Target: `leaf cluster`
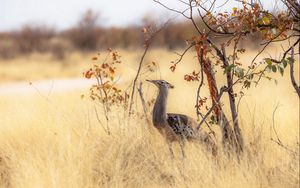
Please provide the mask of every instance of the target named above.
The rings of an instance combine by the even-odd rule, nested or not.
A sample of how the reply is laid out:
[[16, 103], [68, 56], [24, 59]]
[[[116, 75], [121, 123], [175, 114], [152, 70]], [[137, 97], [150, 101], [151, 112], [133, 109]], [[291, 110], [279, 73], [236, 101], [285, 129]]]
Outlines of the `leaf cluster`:
[[90, 96], [89, 96], [92, 100], [96, 100], [104, 104], [109, 110], [109, 106], [116, 104], [121, 104], [127, 106], [128, 94], [124, 92], [115, 85], [117, 81], [116, 77], [116, 73], [117, 65], [123, 63], [120, 59], [121, 57], [117, 51], [113, 51], [112, 49], [108, 49], [105, 59], [101, 59], [101, 55], [99, 52], [96, 56], [92, 57], [93, 64], [91, 68], [84, 73], [84, 77], [88, 79], [95, 78], [96, 80], [96, 84], [93, 84], [90, 88]]

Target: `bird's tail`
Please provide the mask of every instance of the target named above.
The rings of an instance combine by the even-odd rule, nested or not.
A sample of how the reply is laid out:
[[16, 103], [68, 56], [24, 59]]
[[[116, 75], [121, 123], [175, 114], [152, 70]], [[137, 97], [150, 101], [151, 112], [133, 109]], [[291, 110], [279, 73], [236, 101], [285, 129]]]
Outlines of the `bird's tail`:
[[217, 145], [213, 138], [208, 133], [204, 132], [200, 132], [197, 136], [195, 140], [202, 144], [206, 147], [207, 150], [211, 151], [213, 156], [217, 156], [218, 150]]

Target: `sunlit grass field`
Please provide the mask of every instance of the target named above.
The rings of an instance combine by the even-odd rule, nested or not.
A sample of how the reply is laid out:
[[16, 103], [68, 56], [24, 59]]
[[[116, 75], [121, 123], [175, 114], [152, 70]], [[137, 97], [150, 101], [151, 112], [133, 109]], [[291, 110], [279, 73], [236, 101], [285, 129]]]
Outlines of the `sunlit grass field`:
[[[282, 77], [278, 74], [272, 75], [278, 80], [276, 85], [274, 81], [262, 80], [261, 84], [246, 91], [239, 108], [239, 115], [243, 133], [246, 141], [246, 150], [239, 161], [234, 157], [229, 157], [221, 152], [215, 159], [198, 144], [188, 144], [186, 149], [187, 157], [182, 161], [179, 146], [175, 144], [175, 159], [171, 158], [164, 140], [157, 131], [139, 115], [142, 114], [141, 105], [138, 96], [134, 108], [141, 113], [136, 113], [128, 123], [122, 108], [113, 107], [109, 115], [108, 125], [112, 131], [111, 135], [107, 135], [103, 129], [107, 124], [100, 107], [98, 111], [101, 122], [98, 121], [95, 112], [95, 103], [89, 100], [88, 93], [88, 88], [60, 93], [49, 93], [38, 92], [38, 87], [34, 94], [26, 95], [22, 93], [8, 96], [0, 95], [0, 183], [2, 187], [229, 187], [273, 187], [299, 187], [299, 100], [290, 83], [288, 71]], [[12, 60], [7, 64], [1, 63], [0, 67], [2, 83], [20, 80], [31, 82], [38, 79], [76, 77], [82, 76], [82, 72], [90, 67], [93, 54], [85, 54], [73, 53], [60, 63], [51, 57], [37, 54]], [[156, 49], [148, 52], [145, 63], [157, 62], [159, 66], [158, 70], [154, 72], [146, 71], [146, 65], [142, 72], [140, 82], [147, 78], [164, 79], [175, 85], [175, 89], [171, 90], [168, 102], [168, 111], [188, 114], [196, 119], [194, 106], [197, 83], [189, 83], [183, 80], [183, 75], [198, 67], [193, 53], [188, 54], [179, 65], [175, 73], [170, 72], [170, 61], [176, 59], [176, 54], [162, 49]], [[118, 71], [120, 76], [119, 87], [125, 89], [129, 86], [137, 68], [141, 52], [119, 50], [123, 63]], [[156, 97], [156, 88], [145, 82], [143, 86], [146, 101]], [[270, 138], [277, 140], [274, 128], [285, 147], [280, 146]], [[255, 52], [250, 52], [248, 57], [244, 56], [241, 61], [246, 61], [255, 56]], [[214, 124], [213, 129], [219, 134], [219, 128]], [[222, 103], [227, 104], [227, 96], [224, 96]], [[221, 147], [221, 139], [220, 134], [217, 140]], [[299, 79], [299, 66], [295, 71]], [[203, 90], [201, 94], [208, 96], [207, 91]], [[218, 73], [218, 79], [222, 79], [223, 75]], [[81, 98], [82, 93], [85, 97]]]

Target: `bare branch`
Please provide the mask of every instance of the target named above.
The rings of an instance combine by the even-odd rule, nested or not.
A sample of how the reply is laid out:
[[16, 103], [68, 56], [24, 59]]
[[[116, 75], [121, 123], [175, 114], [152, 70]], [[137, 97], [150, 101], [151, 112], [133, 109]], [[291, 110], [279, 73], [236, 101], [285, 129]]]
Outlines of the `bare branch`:
[[144, 59], [147, 53], [149, 48], [150, 48], [151, 43], [156, 35], [166, 26], [169, 21], [169, 19], [165, 24], [153, 33], [150, 33], [150, 37], [149, 38], [145, 40], [145, 48], [140, 60], [137, 72], [133, 82], [131, 96], [130, 96], [131, 98], [129, 106], [129, 110], [128, 112], [130, 118], [133, 102], [135, 91], [136, 83], [140, 74], [140, 73]]
[[276, 136], [277, 141], [280, 143], [282, 143], [280, 139], [279, 138], [278, 134], [275, 127], [275, 114], [279, 107], [279, 104], [277, 104], [273, 112], [272, 117], [272, 127], [274, 132]]
[[139, 93], [140, 98], [141, 100], [144, 113], [146, 120], [147, 123], [150, 124], [151, 124], [151, 123], [148, 117], [148, 111], [146, 105], [145, 99], [144, 98], [142, 86], [142, 82], [140, 82], [140, 84], [138, 88], [137, 89]]
[[195, 46], [195, 43], [193, 43], [189, 45], [181, 54], [177, 53], [176, 53], [179, 57], [180, 58], [176, 60], [173, 64], [176, 65], [181, 62], [185, 54], [194, 46]]
[[285, 58], [290, 51], [293, 50], [296, 45], [300, 43], [300, 38], [298, 38], [298, 39], [292, 46], [291, 45], [289, 49], [285, 51], [283, 56], [282, 59], [286, 59]]
[[219, 96], [218, 97], [215, 103], [207, 112], [203, 117], [203, 118], [199, 124], [198, 125], [196, 129], [198, 130], [200, 129], [202, 125], [205, 121], [207, 118], [211, 113], [219, 104], [220, 100], [223, 95], [224, 92], [228, 90], [229, 89], [225, 86], [223, 86], [220, 90]]
[[287, 3], [291, 5], [296, 11], [297, 12], [299, 13], [300, 11], [300, 7], [298, 3], [291, 0], [284, 0], [287, 2], [284, 4], [288, 4]]
[[200, 91], [202, 87], [204, 82], [203, 69], [203, 49], [201, 49], [201, 53], [200, 62], [199, 61], [200, 65], [200, 70], [201, 68], [200, 73], [201, 73], [200, 82], [197, 90], [196, 103], [195, 105], [196, 109], [196, 113], [198, 117], [201, 113], [200, 112], [198, 102], [199, 104], [199, 99], [201, 98], [200, 95]]
[[177, 10], [169, 7], [158, 0], [152, 0], [162, 6], [168, 10], [169, 10], [176, 13], [180, 14], [186, 18], [190, 19], [190, 17], [186, 16], [185, 13], [188, 9], [189, 11], [189, 8], [186, 9], [182, 11]]
[[[197, 114], [199, 120], [199, 116], [201, 116], [202, 120], [204, 119], [204, 121], [207, 126], [210, 130], [214, 137], [215, 137], [215, 133], [211, 128], [209, 124], [207, 123], [206, 119], [200, 111], [199, 106], [199, 99], [201, 98], [200, 95], [200, 91], [202, 87], [204, 82], [203, 65], [203, 49], [201, 49], [201, 55], [199, 63], [200, 63], [200, 70], [201, 68], [200, 72], [201, 74], [200, 81], [197, 91], [196, 102], [195, 106], [196, 110], [196, 114]], [[198, 131], [200, 127], [199, 125], [199, 128], [197, 128]]]
[[[232, 118], [232, 119], [234, 126], [234, 130], [237, 141], [238, 147], [238, 151], [243, 151], [244, 143], [241, 131], [239, 126], [237, 109], [236, 108], [236, 104], [234, 95], [233, 86], [234, 84], [233, 79], [230, 73], [230, 71], [227, 71], [226, 74], [227, 80], [228, 94]], [[229, 65], [227, 58], [224, 59], [223, 61], [224, 67], [228, 67]], [[222, 51], [225, 58], [226, 57], [226, 52], [225, 49], [224, 44], [222, 47]]]
[[281, 60], [278, 60], [270, 58], [271, 61], [275, 63], [281, 63], [281, 61], [284, 60], [290, 51], [293, 50], [293, 49], [296, 45], [300, 43], [300, 37], [298, 40], [285, 51], [282, 58], [281, 59]]
[[294, 48], [292, 48], [291, 57], [293, 60], [293, 62], [290, 63], [290, 76], [292, 84], [297, 93], [299, 98], [300, 98], [300, 84], [298, 87], [298, 84], [297, 84], [294, 76]]
[[143, 62], [148, 50], [150, 46], [148, 43], [145, 48], [140, 60], [138, 69], [135, 77], [133, 83], [131, 95], [131, 99], [129, 109], [129, 116], [131, 115], [132, 105], [133, 105], [133, 101], [135, 90], [136, 83], [140, 73]]
[[180, 2], [186, 5], [190, 5], [188, 3], [182, 0], [177, 0]]
[[229, 1], [230, 0], [226, 0], [223, 4], [220, 5], [216, 8], [220, 8], [227, 4]]
[[267, 65], [259, 74], [259, 76], [256, 82], [256, 85], [254, 86], [257, 86], [261, 79], [264, 75], [264, 74], [267, 69]]
[[248, 5], [252, 6], [252, 4], [247, 2], [248, 1], [240, 0], [235, 0], [236, 2], [245, 3]]
[[277, 144], [281, 147], [293, 154], [296, 155], [300, 155], [298, 153], [289, 148], [285, 145], [283, 143], [279, 142], [278, 141], [273, 139], [272, 137], [271, 140], [272, 141]]
[[202, 31], [201, 33], [200, 29], [196, 23], [193, 17], [193, 11], [192, 0], [189, 1], [189, 6], [190, 14], [189, 18], [191, 21], [193, 25], [198, 32], [198, 33], [202, 35]]
[[105, 128], [101, 121], [99, 117], [98, 112], [96, 108], [96, 106], [94, 106], [95, 114], [96, 114], [96, 118], [98, 122], [102, 127], [105, 132], [109, 135], [111, 134], [110, 131], [108, 124], [108, 120], [107, 123], [107, 128]]

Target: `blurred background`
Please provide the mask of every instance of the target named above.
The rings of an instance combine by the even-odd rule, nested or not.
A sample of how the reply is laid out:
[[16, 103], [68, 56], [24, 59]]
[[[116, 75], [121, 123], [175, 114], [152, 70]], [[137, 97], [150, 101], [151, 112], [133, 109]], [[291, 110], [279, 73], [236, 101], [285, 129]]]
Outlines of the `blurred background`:
[[[170, 62], [178, 59], [178, 54], [188, 46], [187, 42], [196, 32], [192, 24], [185, 20], [183, 16], [168, 10], [152, 0], [130, 0], [126, 1], [116, 0], [112, 2], [103, 0], [66, 0], [62, 1], [58, 0], [49, 1], [45, 0], [1, 0], [0, 15], [0, 94], [17, 95], [28, 92], [42, 91], [47, 93], [56, 89], [61, 90], [88, 88], [92, 82], [84, 79], [82, 73], [90, 68], [93, 56], [99, 53], [104, 54], [107, 48], [111, 48], [120, 52], [121, 60], [126, 63], [118, 73], [131, 77], [136, 72], [138, 63], [144, 47], [144, 37], [143, 28], [149, 26], [159, 27], [167, 22], [169, 23], [160, 31], [151, 45], [151, 50], [146, 57], [145, 66], [153, 61], [160, 65], [160, 76], [167, 80], [170, 76]], [[250, 55], [252, 59], [261, 47], [259, 37], [254, 34], [241, 43], [241, 47], [247, 47], [248, 53], [243, 58], [243, 63], [248, 64]], [[230, 10], [236, 6], [242, 6], [236, 0], [225, 3], [221, 1], [216, 1], [216, 11]], [[275, 57], [281, 57], [281, 45], [273, 45], [260, 57], [265, 57], [271, 54]], [[276, 12], [282, 8], [279, 0], [272, 3], [265, 1], [260, 1], [264, 7]], [[198, 63], [182, 66], [183, 70], [171, 79], [182, 80], [184, 74], [196, 67]], [[186, 5], [177, 1], [165, 0], [164, 2], [168, 7], [184, 11]], [[190, 52], [184, 62], [195, 62], [194, 53]], [[196, 20], [199, 27], [205, 29], [204, 25], [200, 20]], [[222, 38], [211, 39], [217, 42]]]
[[[89, 89], [95, 80], [85, 79], [83, 73], [93, 66], [95, 55], [99, 60], [105, 58], [108, 48], [118, 51], [121, 61], [116, 72], [118, 84], [123, 91], [130, 88], [144, 50], [144, 37], [143, 28], [149, 26], [160, 26], [168, 21], [167, 25], [156, 37], [144, 60], [139, 82], [148, 79], [164, 79], [176, 86], [169, 94], [168, 111], [190, 115], [196, 119], [195, 107], [196, 93], [199, 82], [186, 82], [183, 76], [199, 68], [195, 52], [192, 48], [184, 57], [174, 73], [170, 71], [171, 61], [175, 61], [188, 45], [186, 41], [196, 33], [193, 26], [181, 16], [166, 9], [152, 0], [4, 0], [0, 0], [0, 180], [0, 187], [139, 187], [153, 183], [153, 187], [173, 186], [165, 181], [174, 177], [181, 181], [182, 176], [173, 172], [173, 161], [169, 160], [164, 140], [154, 136], [137, 111], [133, 123], [127, 125], [120, 110], [110, 112], [110, 123], [103, 115], [102, 106], [89, 98]], [[299, 153], [299, 99], [290, 82], [288, 66], [283, 76], [278, 73], [269, 73], [273, 80], [262, 79], [259, 85], [246, 90], [244, 96], [239, 98], [239, 120], [250, 152], [249, 161], [228, 165], [226, 156], [221, 163], [226, 165], [213, 167], [216, 163], [195, 147], [189, 150], [189, 163], [186, 167], [188, 176], [192, 174], [191, 187], [232, 187], [299, 187], [299, 156], [287, 155], [286, 151], [270, 140], [275, 137], [275, 128], [283, 143]], [[239, 62], [248, 65], [262, 47], [259, 38], [255, 34], [241, 43], [241, 47], [246, 47], [247, 51], [240, 56]], [[265, 57], [281, 58], [282, 54], [281, 44], [272, 45], [258, 58], [257, 63]], [[156, 96], [157, 88], [150, 84], [143, 84], [145, 100], [150, 104]], [[280, 0], [262, 0], [263, 5], [274, 12], [281, 9]], [[218, 11], [230, 10], [236, 5], [235, 1], [217, 0]], [[169, 7], [184, 10], [185, 6], [178, 0], [163, 0]], [[216, 69], [216, 77], [222, 87], [226, 80], [223, 69]], [[113, 136], [106, 135], [102, 126], [106, 124], [112, 128]], [[299, 59], [295, 65], [296, 80], [299, 84]], [[209, 97], [209, 89], [202, 89], [201, 95]], [[221, 103], [228, 104], [228, 99], [225, 95]], [[205, 28], [200, 20], [196, 20], [201, 29]], [[141, 109], [139, 102], [135, 102], [136, 109]], [[213, 125], [213, 129], [218, 131], [220, 127]], [[225, 112], [231, 114], [227, 105]], [[217, 42], [222, 38], [212, 38]], [[151, 69], [154, 61], [157, 66]], [[162, 159], [162, 163], [158, 163], [157, 159]]]
[[[166, 21], [170, 21], [158, 35], [152, 45], [153, 48], [174, 52], [187, 46], [186, 40], [192, 37], [196, 32], [193, 27], [189, 22], [184, 22], [182, 16], [167, 10], [165, 8], [151, 0], [131, 0], [127, 1], [117, 0], [112, 2], [101, 0], [66, 0], [62, 1], [58, 0], [49, 1], [45, 0], [29, 0], [25, 1], [19, 0], [1, 0], [0, 15], [0, 83], [8, 82], [23, 81], [27, 82], [37, 80], [60, 78], [80, 77], [85, 68], [84, 64], [89, 61], [92, 55], [109, 48], [121, 50], [126, 50], [122, 55], [137, 56], [128, 60], [132, 66], [140, 55], [139, 51], [143, 49], [144, 35], [142, 31], [143, 27], [148, 26], [163, 25]], [[165, 1], [168, 6], [184, 11], [185, 6], [177, 1]], [[259, 44], [254, 35], [250, 45], [256, 48]], [[218, 9], [223, 10], [237, 4], [230, 3]], [[174, 60], [174, 56], [167, 61]], [[7, 89], [7, 85], [3, 86]]]
[[[84, 52], [102, 50], [108, 48], [122, 48], [124, 49], [141, 48], [143, 40], [142, 26], [154, 24], [156, 21], [163, 22], [172, 17], [172, 15], [166, 15], [166, 11], [162, 7], [150, 0], [145, 0], [115, 1], [111, 3], [107, 1], [93, 1], [95, 0], [82, 1], [78, 0], [74, 1], [57, 1], [59, 0], [49, 1], [44, 0], [38, 1], [30, 0], [25, 2], [20, 0], [11, 1], [7, 0], [2, 0], [0, 10], [0, 33], [1, 46], [0, 55], [2, 59], [9, 59], [14, 58], [19, 55], [27, 55], [31, 53], [51, 53], [55, 59], [64, 59], [66, 54], [77, 50]], [[185, 42], [185, 37], [193, 30], [179, 25], [183, 23], [174, 23], [167, 28], [156, 41], [156, 46], [166, 46], [171, 49], [184, 46]]]
[[[63, 1], [57, 0], [52, 1], [42, 0], [37, 1], [33, 0], [24, 1], [20, 0], [1, 0], [0, 13], [0, 81], [0, 93], [14, 94], [21, 93], [21, 89], [28, 86], [28, 82], [40, 80], [48, 80], [72, 78], [82, 76], [82, 72], [88, 67], [92, 56], [101, 51], [111, 48], [126, 51], [121, 55], [133, 57], [129, 60], [134, 66], [134, 62], [139, 55], [138, 51], [143, 49], [144, 35], [141, 29], [145, 26], [159, 24], [163, 23], [170, 19], [174, 20], [160, 34], [155, 40], [154, 47], [172, 49], [184, 47], [186, 45], [185, 40], [193, 31], [192, 27], [180, 21], [180, 16], [168, 13], [164, 8], [150, 0], [135, 0], [125, 1], [119, 0], [112, 2], [101, 0], [74, 0], [76, 1], [67, 0]], [[65, 87], [73, 83], [73, 87], [87, 83], [77, 80], [74, 82], [69, 82], [59, 86], [59, 83], [54, 84], [58, 87]], [[38, 88], [42, 89], [52, 87], [52, 82], [42, 82]], [[19, 82], [20, 84], [12, 86], [10, 82]], [[170, 2], [170, 5], [179, 6], [176, 2]]]
[[[33, 53], [46, 54], [50, 54], [55, 59], [62, 60], [71, 53], [75, 51], [85, 52], [98, 51], [109, 48], [113, 48], [132, 49], [141, 48], [143, 44], [143, 34], [141, 31], [143, 26], [161, 24], [169, 20], [171, 21], [155, 40], [154, 47], [162, 47], [171, 50], [187, 46], [185, 40], [191, 37], [195, 31], [191, 25], [183, 20], [178, 14], [174, 14], [151, 0], [134, 0], [124, 1], [118, 0], [113, 2], [90, 0], [85, 1], [77, 0], [73, 1], [67, 0], [63, 1], [55, 0], [51, 1], [41, 0], [37, 1], [33, 0], [24, 1], [20, 0], [1, 0], [0, 13], [0, 54], [1, 62], [23, 55], [29, 55]], [[169, 6], [179, 9], [183, 9], [177, 1], [166, 1]], [[226, 8], [233, 4], [228, 4]]]

